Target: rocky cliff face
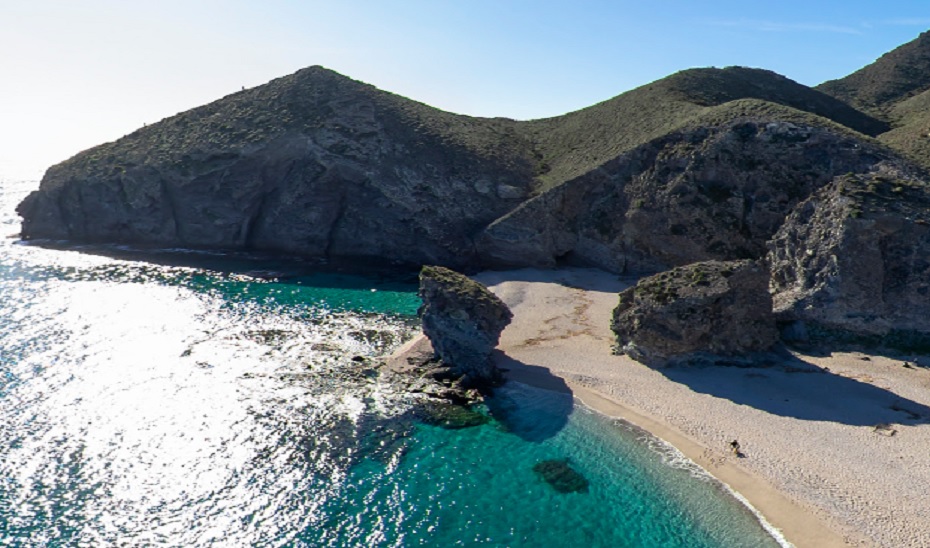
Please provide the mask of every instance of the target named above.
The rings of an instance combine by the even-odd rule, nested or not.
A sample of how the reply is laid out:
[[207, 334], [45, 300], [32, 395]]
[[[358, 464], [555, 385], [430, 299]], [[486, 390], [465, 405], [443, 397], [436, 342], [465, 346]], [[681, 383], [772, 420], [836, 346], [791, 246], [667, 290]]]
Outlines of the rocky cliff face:
[[502, 265], [551, 265], [565, 255], [617, 271], [647, 271], [695, 260], [757, 257], [789, 208], [836, 173], [859, 170], [873, 162], [877, 149], [840, 123], [873, 134], [882, 124], [828, 96], [767, 71], [741, 68], [687, 70], [594, 106], [556, 118], [526, 122], [456, 116], [368, 86], [316, 66], [155, 123], [117, 141], [94, 148], [48, 170], [39, 190], [20, 205], [23, 239], [64, 239], [78, 242], [148, 244], [176, 247], [269, 250], [319, 257], [374, 258], [418, 264], [442, 264], [462, 269]]
[[523, 201], [533, 186], [534, 165], [524, 141], [511, 135], [513, 121], [475, 119], [441, 112], [315, 67], [146, 127], [116, 142], [89, 150], [47, 172], [39, 191], [29, 196], [18, 209], [24, 220], [22, 234], [25, 239], [46, 238], [94, 242], [138, 243], [189, 247], [278, 250], [307, 256], [374, 257], [412, 263], [475, 264], [475, 252], [470, 236]]
[[868, 174], [841, 176], [798, 206], [772, 240], [770, 256], [775, 310], [780, 320], [790, 326], [795, 337], [828, 337], [896, 347], [930, 349], [930, 225], [930, 187], [927, 182], [892, 166]]
[[497, 266], [532, 265], [550, 267], [565, 259], [616, 271], [647, 272], [704, 260], [723, 260], [764, 257], [767, 244], [794, 206], [840, 173], [867, 171], [889, 154], [877, 146], [857, 137], [827, 128], [779, 121], [740, 120], [713, 127], [702, 127], [657, 139], [532, 199], [489, 226], [479, 237], [478, 248], [486, 262]]
[[[119, 140], [88, 150], [48, 170], [39, 189], [20, 205], [23, 239], [61, 239], [84, 243], [123, 243], [178, 247], [277, 251], [306, 256], [445, 265], [461, 269], [585, 264], [616, 272], [649, 273], [701, 261], [772, 258], [777, 310], [783, 322], [875, 336], [927, 333], [920, 311], [926, 304], [924, 249], [927, 205], [921, 181], [930, 179], [866, 133], [917, 156], [925, 150], [926, 78], [910, 69], [927, 65], [927, 35], [852, 77], [823, 87], [832, 97], [767, 71], [741, 68], [687, 70], [563, 117], [523, 122], [448, 114], [315, 66], [153, 124]], [[836, 98], [851, 100], [885, 121], [863, 113]], [[881, 176], [897, 182], [885, 193]], [[909, 123], [888, 132], [888, 121]]]
[[778, 339], [768, 286], [769, 274], [766, 266], [754, 260], [724, 262], [714, 261], [695, 263], [645, 278], [620, 294], [619, 303], [613, 314], [612, 329], [617, 334], [618, 350], [644, 363], [655, 366], [697, 360], [726, 361], [769, 350]]
[[421, 270], [419, 295], [424, 301], [419, 313], [424, 334], [428, 337], [436, 353], [446, 365], [450, 366], [454, 375], [460, 377], [470, 384], [493, 384], [501, 379], [500, 371], [492, 364], [491, 355], [499, 340], [500, 334], [512, 319], [512, 314], [507, 306], [497, 297], [483, 286], [463, 275], [443, 267], [427, 266]]

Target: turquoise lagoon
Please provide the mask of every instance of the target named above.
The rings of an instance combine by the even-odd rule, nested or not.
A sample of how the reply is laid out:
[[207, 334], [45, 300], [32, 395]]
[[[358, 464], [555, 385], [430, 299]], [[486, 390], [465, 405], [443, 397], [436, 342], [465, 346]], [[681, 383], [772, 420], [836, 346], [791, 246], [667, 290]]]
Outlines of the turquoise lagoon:
[[[411, 397], [377, 377], [369, 361], [394, 349], [417, 330], [415, 280], [408, 275], [349, 275], [317, 264], [233, 255], [171, 252], [130, 259], [127, 249], [57, 250], [19, 243], [15, 205], [36, 183], [0, 183], [0, 449], [0, 546], [527, 546], [758, 547], [779, 545], [753, 514], [718, 483], [671, 448], [633, 426], [595, 414], [565, 396], [516, 384], [506, 385], [490, 403], [491, 422], [458, 431], [422, 424], [410, 413]], [[588, 492], [558, 493], [532, 471], [537, 461], [564, 458], [590, 481]]]

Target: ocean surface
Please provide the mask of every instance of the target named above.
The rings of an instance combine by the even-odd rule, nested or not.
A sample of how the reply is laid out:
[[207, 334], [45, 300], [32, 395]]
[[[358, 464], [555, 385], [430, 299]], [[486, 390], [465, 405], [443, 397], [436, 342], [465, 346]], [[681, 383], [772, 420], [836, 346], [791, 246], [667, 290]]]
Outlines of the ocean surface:
[[[761, 547], [778, 545], [752, 512], [678, 452], [633, 426], [592, 413], [564, 396], [511, 383], [480, 411], [492, 417], [486, 425], [448, 430], [419, 421], [410, 411], [415, 399], [377, 375], [373, 360], [408, 340], [417, 330], [415, 280], [408, 275], [349, 275], [313, 264], [224, 254], [165, 252], [139, 258], [120, 248], [51, 249], [19, 243], [15, 206], [36, 182], [0, 182], [0, 457], [0, 546], [176, 546], [180, 547], [303, 546]], [[586, 492], [559, 493], [534, 472], [534, 464], [549, 459], [565, 459], [590, 482]]]

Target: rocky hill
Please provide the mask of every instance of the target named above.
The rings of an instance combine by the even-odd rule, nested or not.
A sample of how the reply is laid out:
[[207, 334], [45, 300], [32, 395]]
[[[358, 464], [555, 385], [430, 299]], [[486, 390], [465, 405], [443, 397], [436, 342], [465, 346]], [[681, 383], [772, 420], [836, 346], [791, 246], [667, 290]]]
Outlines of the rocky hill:
[[[918, 308], [903, 305], [924, 302], [922, 281], [930, 274], [912, 251], [924, 247], [930, 159], [930, 37], [925, 34], [852, 75], [811, 89], [769, 71], [738, 67], [685, 70], [582, 110], [533, 122], [469, 117], [442, 111], [315, 66], [172, 117], [50, 167], [39, 188], [20, 205], [23, 238], [200, 248], [279, 251], [303, 256], [443, 265], [461, 269], [582, 264], [625, 273], [652, 273], [701, 261], [770, 260], [776, 311], [784, 324], [810, 324], [811, 331], [883, 336], [898, 329], [908, 341], [930, 333]], [[875, 278], [859, 274], [856, 245], [867, 246]], [[868, 194], [890, 176], [891, 190]]]
[[916, 39], [885, 54], [869, 65], [843, 78], [829, 81], [819, 85], [815, 89], [840, 100], [860, 110], [889, 121], [896, 120], [891, 108], [897, 104], [930, 88], [930, 32], [924, 32]]
[[355, 81], [316, 66], [147, 126], [117, 141], [91, 149], [47, 170], [39, 191], [22, 203], [23, 237], [180, 246], [203, 248], [276, 250], [311, 256], [385, 257], [413, 263], [474, 264], [474, 251], [470, 236], [526, 198], [533, 191], [538, 167], [531, 145], [515, 133], [513, 120], [476, 119], [443, 112]]
[[[790, 122], [806, 127], [822, 128], [858, 142], [884, 128], [882, 123], [830, 97], [766, 70], [736, 68], [687, 70], [583, 110], [554, 118], [526, 122], [458, 116], [382, 91], [320, 67], [312, 67], [147, 126], [119, 140], [91, 149], [47, 170], [39, 191], [22, 203], [23, 237], [207, 248], [269, 250], [312, 256], [385, 259], [417, 264], [432, 263], [468, 268], [501, 264], [500, 255], [523, 254], [524, 243], [502, 241], [521, 205], [567, 183], [615, 169], [647, 170], [655, 151], [677, 141], [742, 120], [758, 124]], [[578, 246], [554, 245], [532, 263], [548, 265]], [[752, 244], [733, 243], [757, 257], [772, 229], [749, 235]], [[648, 266], [677, 264], [693, 256], [668, 257], [660, 253]], [[819, 167], [804, 164], [788, 176], [792, 181]], [[626, 259], [593, 262], [609, 268], [626, 268]], [[794, 168], [779, 159], [773, 170], [781, 174]], [[610, 228], [600, 239], [616, 240], [617, 231]], [[716, 253], [698, 258], [729, 258]], [[626, 184], [614, 175], [613, 184]]]

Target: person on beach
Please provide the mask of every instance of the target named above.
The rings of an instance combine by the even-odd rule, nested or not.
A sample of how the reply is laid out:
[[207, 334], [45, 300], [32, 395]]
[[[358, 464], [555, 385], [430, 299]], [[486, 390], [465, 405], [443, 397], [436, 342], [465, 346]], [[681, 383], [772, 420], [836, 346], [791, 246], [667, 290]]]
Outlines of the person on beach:
[[740, 445], [738, 441], [737, 440], [733, 440], [730, 444], [731, 449], [734, 455], [740, 456]]

